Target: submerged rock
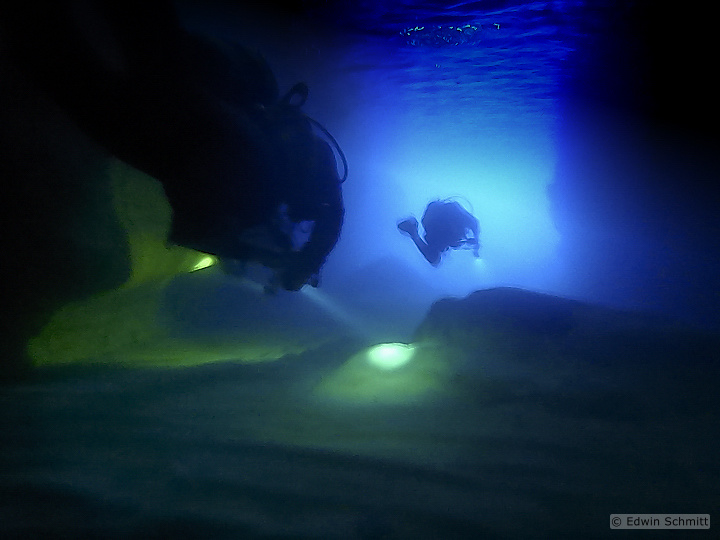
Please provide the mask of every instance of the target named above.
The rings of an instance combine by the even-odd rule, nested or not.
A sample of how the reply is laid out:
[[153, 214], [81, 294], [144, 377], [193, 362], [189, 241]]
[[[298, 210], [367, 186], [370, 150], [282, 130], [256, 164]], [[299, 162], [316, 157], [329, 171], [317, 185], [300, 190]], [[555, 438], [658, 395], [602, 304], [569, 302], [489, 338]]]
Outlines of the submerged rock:
[[455, 368], [460, 382], [467, 372], [508, 381], [510, 393], [520, 392], [527, 386], [568, 393], [580, 393], [589, 391], [616, 392], [648, 404], [654, 409], [671, 407], [699, 411], [717, 406], [711, 381], [717, 381], [720, 375], [720, 338], [679, 324], [666, 318], [643, 313], [621, 311], [560, 297], [512, 288], [495, 288], [475, 292], [462, 299], [444, 299], [434, 303], [415, 335], [415, 342], [426, 342], [457, 351]]

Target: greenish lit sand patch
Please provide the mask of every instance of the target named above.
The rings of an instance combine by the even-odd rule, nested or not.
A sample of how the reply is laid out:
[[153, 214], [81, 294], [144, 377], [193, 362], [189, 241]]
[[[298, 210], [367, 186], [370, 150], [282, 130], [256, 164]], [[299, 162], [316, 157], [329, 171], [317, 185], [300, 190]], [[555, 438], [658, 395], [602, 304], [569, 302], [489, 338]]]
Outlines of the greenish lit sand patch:
[[451, 386], [452, 366], [445, 349], [427, 343], [406, 345], [402, 344], [383, 344], [364, 349], [355, 354], [337, 369], [323, 378], [315, 389], [316, 396], [351, 403], [370, 403], [397, 404], [421, 401], [447, 392]]
[[[212, 267], [217, 260], [207, 254], [167, 244], [171, 220], [171, 210], [160, 184], [152, 178], [119, 162], [110, 165], [116, 215], [125, 230], [131, 259], [131, 273], [127, 282], [121, 287], [66, 304], [52, 314], [46, 325], [27, 345], [27, 351], [36, 366], [63, 365], [81, 363], [108, 364], [128, 366], [187, 366], [227, 360], [250, 362], [274, 360], [289, 354], [297, 354], [316, 347], [331, 338], [334, 328], [317, 313], [304, 317], [307, 322], [288, 316], [288, 298], [269, 300], [263, 297], [261, 288], [245, 282], [223, 278]], [[217, 312], [223, 323], [219, 329], [197, 328], [185, 323], [188, 316], [203, 310], [212, 313]], [[233, 305], [220, 305], [215, 299], [229, 293], [234, 299]], [[325, 323], [321, 329], [308, 327], [313, 322]], [[296, 318], [303, 319], [302, 310]]]
[[273, 360], [288, 354], [297, 354], [316, 344], [297, 333], [275, 331], [271, 328], [264, 332], [247, 332], [240, 328], [218, 334], [198, 336], [188, 339], [173, 334], [171, 326], [158, 322], [157, 317], [168, 280], [145, 283], [131, 288], [123, 288], [98, 295], [87, 300], [70, 303], [58, 310], [39, 334], [28, 343], [28, 351], [37, 366], [80, 363], [104, 363], [133, 366], [186, 366], [226, 360], [253, 362]]

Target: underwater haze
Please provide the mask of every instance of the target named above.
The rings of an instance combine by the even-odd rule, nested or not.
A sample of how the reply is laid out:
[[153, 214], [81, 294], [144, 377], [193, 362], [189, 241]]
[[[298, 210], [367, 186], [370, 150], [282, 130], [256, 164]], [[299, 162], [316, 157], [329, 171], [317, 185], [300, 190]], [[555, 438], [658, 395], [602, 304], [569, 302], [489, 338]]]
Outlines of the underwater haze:
[[[353, 285], [394, 305], [412, 296], [422, 309], [443, 295], [462, 296], [476, 289], [500, 285], [524, 287], [624, 308], [662, 313], [711, 328], [720, 324], [716, 306], [718, 282], [716, 239], [720, 226], [716, 213], [718, 164], [713, 123], [718, 114], [707, 72], [704, 34], [697, 25], [686, 31], [643, 2], [592, 1], [588, 2], [373, 2], [305, 6], [310, 22], [271, 8], [248, 18], [241, 8], [226, 7], [213, 13], [186, 6], [186, 18], [196, 29], [257, 47], [277, 69], [282, 88], [301, 78], [311, 83], [307, 112], [331, 128], [349, 159], [351, 172], [344, 189], [346, 217], [340, 242], [326, 265], [324, 289], [328, 294], [358, 298]], [[480, 219], [481, 260], [474, 261], [469, 251], [452, 252], [437, 269], [429, 267], [409, 240], [396, 232], [395, 223], [411, 214], [420, 219], [429, 201], [455, 199]], [[266, 28], [258, 32], [255, 18], [265, 18]], [[376, 302], [367, 315], [378, 318]]]
[[[720, 162], [712, 22], [700, 13], [686, 19], [651, 2], [630, 0], [326, 1], [269, 2], [252, 8], [245, 2], [179, 0], [170, 4], [183, 28], [222, 50], [229, 70], [203, 98], [224, 111], [223, 94], [247, 65], [241, 50], [257, 51], [272, 69], [282, 95], [300, 81], [310, 89], [303, 111], [333, 134], [339, 175], [345, 154], [349, 174], [342, 186], [345, 214], [340, 238], [321, 269], [319, 286], [267, 293], [269, 271], [257, 264], [233, 276], [215, 255], [169, 243], [173, 210], [161, 180], [122, 161], [25, 71], [14, 55], [13, 30], [0, 25], [0, 166], [6, 251], [0, 405], [0, 538], [601, 538], [617, 536], [611, 514], [684, 514], [695, 517], [718, 515], [720, 479], [718, 426], [720, 366]], [[454, 201], [478, 219], [480, 250], [448, 249], [434, 267], [397, 225], [437, 200]], [[72, 6], [80, 37], [98, 49], [94, 60], [121, 73], [128, 67], [103, 13], [133, 17], [147, 30], [147, 20], [133, 6], [103, 10], [90, 1]], [[692, 537], [710, 537], [711, 530], [692, 530]]]

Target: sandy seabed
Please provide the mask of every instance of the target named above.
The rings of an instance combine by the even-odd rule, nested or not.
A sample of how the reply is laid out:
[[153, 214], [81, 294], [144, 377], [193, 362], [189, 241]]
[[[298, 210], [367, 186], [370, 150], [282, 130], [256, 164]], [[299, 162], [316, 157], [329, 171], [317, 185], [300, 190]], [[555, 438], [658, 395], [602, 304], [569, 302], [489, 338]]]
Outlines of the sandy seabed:
[[[269, 538], [544, 538], [613, 536], [608, 523], [610, 513], [713, 513], [720, 498], [718, 454], [717, 340], [690, 333], [652, 333], [652, 327], [604, 311], [534, 300], [512, 294], [436, 304], [417, 333], [417, 357], [395, 370], [383, 372], [363, 361], [366, 344], [346, 337], [272, 362], [256, 363], [224, 362], [178, 368], [86, 366], [40, 368], [34, 380], [0, 388], [0, 516], [4, 538]], [[465, 327], [452, 324], [454, 314], [464, 315]], [[703, 537], [711, 531], [692, 531]]]

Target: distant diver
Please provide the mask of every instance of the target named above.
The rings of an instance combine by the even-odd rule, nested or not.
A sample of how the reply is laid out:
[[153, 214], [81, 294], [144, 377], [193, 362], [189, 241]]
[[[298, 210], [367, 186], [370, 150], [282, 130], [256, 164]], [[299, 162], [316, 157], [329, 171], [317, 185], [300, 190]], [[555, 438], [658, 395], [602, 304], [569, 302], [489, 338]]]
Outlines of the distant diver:
[[479, 235], [480, 230], [478, 221], [475, 217], [456, 201], [451, 199], [435, 200], [429, 203], [422, 218], [422, 224], [424, 231], [424, 238], [420, 236], [418, 220], [414, 217], [409, 217], [399, 222], [397, 226], [400, 231], [411, 238], [421, 253], [431, 265], [436, 266], [440, 264], [443, 253], [450, 249], [472, 249], [474, 256], [479, 257], [480, 244]]
[[[275, 285], [293, 291], [308, 283], [317, 287], [319, 271], [338, 240], [344, 215], [341, 185], [347, 175], [347, 163], [338, 145], [329, 133], [301, 110], [308, 96], [308, 86], [299, 82], [280, 98], [276, 78], [264, 59], [240, 46], [195, 35], [182, 27], [171, 2], [45, 2], [29, 0], [10, 4], [2, 9], [2, 47], [17, 69], [42, 89], [79, 124], [80, 128], [113, 155], [160, 181], [173, 211], [169, 242], [218, 256], [222, 260], [259, 263], [273, 270]], [[344, 171], [341, 179], [331, 143], [342, 160]], [[298, 230], [306, 238], [298, 243]]]

